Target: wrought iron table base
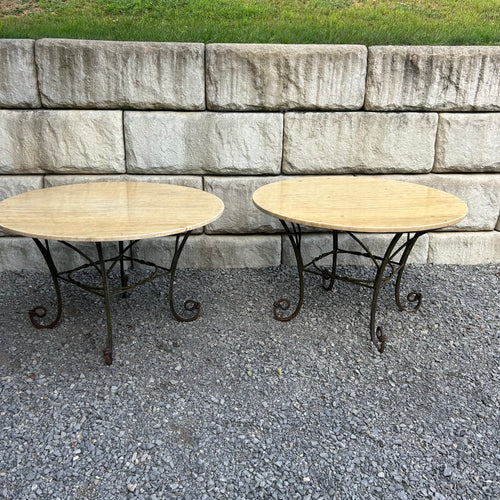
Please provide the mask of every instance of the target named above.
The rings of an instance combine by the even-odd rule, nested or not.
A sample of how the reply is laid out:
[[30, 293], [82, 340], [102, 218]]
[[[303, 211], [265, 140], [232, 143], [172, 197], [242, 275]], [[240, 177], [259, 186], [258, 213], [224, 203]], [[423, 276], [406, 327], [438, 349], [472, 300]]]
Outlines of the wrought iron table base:
[[[175, 275], [179, 258], [191, 231], [189, 231], [176, 236], [175, 248], [170, 267], [165, 267], [130, 256], [130, 249], [141, 240], [130, 241], [126, 246], [120, 240], [118, 248], [118, 254], [110, 258], [105, 258], [101, 242], [96, 242], [97, 260], [89, 256], [71, 243], [63, 241], [58, 242], [73, 250], [84, 258], [88, 262], [73, 269], [59, 272], [53, 260], [48, 240], [33, 239], [45, 260], [50, 272], [56, 294], [57, 308], [55, 319], [49, 323], [39, 321], [47, 316], [47, 309], [41, 305], [34, 308], [29, 311], [30, 320], [34, 327], [40, 329], [53, 328], [59, 323], [62, 313], [62, 296], [60, 286], [60, 280], [73, 284], [104, 299], [107, 328], [106, 346], [103, 352], [106, 364], [110, 365], [113, 360], [113, 341], [111, 311], [111, 297], [118, 295], [127, 296], [129, 291], [142, 284], [170, 274], [169, 301], [171, 313], [177, 321], [187, 322], [196, 320], [199, 316], [201, 303], [191, 300], [186, 300], [183, 307], [189, 314], [185, 317], [175, 310], [173, 292]], [[129, 284], [125, 271], [125, 262], [138, 263], [151, 268], [150, 275], [134, 283]], [[75, 277], [75, 273], [89, 268], [95, 269], [100, 277], [101, 283], [95, 286], [82, 282]], [[110, 284], [110, 273], [119, 264], [120, 274], [120, 286], [112, 288]]]
[[[294, 311], [287, 315], [281, 314], [291, 308], [290, 299], [284, 298], [274, 301], [274, 318], [280, 321], [289, 321], [297, 316], [302, 307], [304, 294], [304, 271], [321, 276], [323, 288], [327, 290], [332, 290], [335, 280], [344, 281], [373, 289], [370, 316], [370, 336], [373, 343], [380, 352], [384, 351], [387, 341], [387, 336], [384, 332], [382, 327], [376, 325], [376, 313], [379, 294], [381, 287], [391, 280], [396, 273], [395, 296], [397, 306], [402, 311], [416, 312], [422, 304], [422, 293], [413, 291], [406, 297], [411, 306], [404, 306], [401, 301], [400, 294], [401, 281], [408, 258], [419, 237], [428, 232], [426, 231], [412, 233], [396, 233], [391, 240], [383, 256], [374, 255], [367, 246], [353, 232], [343, 231], [360, 246], [360, 251], [345, 250], [339, 248], [338, 236], [341, 231], [333, 230], [333, 250], [314, 258], [311, 262], [304, 264], [301, 249], [302, 233], [300, 224], [288, 223], [281, 219], [280, 220], [291, 243], [296, 259], [299, 278], [299, 299]], [[370, 258], [377, 268], [375, 279], [359, 279], [337, 274], [337, 258], [339, 254], [348, 254]], [[331, 255], [332, 261], [331, 269], [319, 266], [317, 262]], [[397, 244], [405, 234], [404, 243]]]

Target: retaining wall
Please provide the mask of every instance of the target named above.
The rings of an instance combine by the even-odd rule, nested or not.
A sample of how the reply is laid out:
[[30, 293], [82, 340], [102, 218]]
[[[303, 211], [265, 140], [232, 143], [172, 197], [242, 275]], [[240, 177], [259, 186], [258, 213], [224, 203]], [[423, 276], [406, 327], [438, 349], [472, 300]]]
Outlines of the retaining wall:
[[[48, 39], [36, 40], [0, 40], [0, 199], [43, 186], [92, 181], [135, 180], [176, 183], [205, 189], [222, 198], [226, 206], [225, 215], [191, 237], [182, 260], [188, 267], [263, 267], [292, 262], [292, 255], [277, 221], [255, 210], [250, 199], [254, 190], [267, 183], [296, 175], [374, 175], [419, 183], [443, 189], [462, 198], [469, 206], [469, 216], [457, 226], [422, 237], [412, 262], [454, 263], [465, 264], [500, 262], [500, 47], [370, 47], [351, 45], [279, 45], [111, 42]], [[1, 235], [0, 242], [0, 270], [24, 268], [46, 270], [35, 246], [29, 239]], [[143, 241], [138, 251], [144, 257], [164, 260], [171, 250], [171, 238]], [[318, 252], [330, 245], [327, 235], [310, 231], [304, 238], [304, 253]], [[376, 247], [387, 237], [381, 234], [365, 238]]]

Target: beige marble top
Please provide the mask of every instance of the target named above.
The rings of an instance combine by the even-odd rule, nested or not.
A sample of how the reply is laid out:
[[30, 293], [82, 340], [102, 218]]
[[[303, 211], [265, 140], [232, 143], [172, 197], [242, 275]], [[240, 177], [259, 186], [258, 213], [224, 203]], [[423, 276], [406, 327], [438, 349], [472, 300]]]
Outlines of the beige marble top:
[[463, 201], [452, 195], [439, 190], [415, 184], [371, 177], [309, 177], [282, 181], [266, 185], [256, 190], [253, 196], [254, 204], [262, 211], [272, 216], [288, 221], [315, 227], [349, 231], [374, 233], [413, 232], [441, 228], [455, 224], [467, 215], [467, 206]]
[[203, 226], [217, 219], [224, 210], [223, 202], [216, 196], [198, 189], [174, 185], [139, 182], [99, 182], [60, 186], [31, 191], [12, 197], [0, 202], [0, 228], [10, 233], [43, 239], [71, 241], [116, 241], [142, 239], [177, 234]]

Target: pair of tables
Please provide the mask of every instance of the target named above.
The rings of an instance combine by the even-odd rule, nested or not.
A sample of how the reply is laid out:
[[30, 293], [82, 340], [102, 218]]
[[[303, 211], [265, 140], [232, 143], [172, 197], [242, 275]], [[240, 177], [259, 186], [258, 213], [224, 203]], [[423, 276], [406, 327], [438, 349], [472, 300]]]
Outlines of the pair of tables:
[[[29, 310], [30, 321], [37, 328], [52, 328], [59, 323], [62, 312], [61, 280], [73, 284], [104, 299], [107, 327], [107, 338], [104, 353], [106, 363], [111, 365], [113, 358], [113, 340], [110, 302], [112, 296], [123, 295], [137, 286], [162, 276], [170, 276], [169, 301], [171, 313], [177, 321], [193, 321], [199, 317], [200, 303], [194, 300], [185, 300], [183, 312], [176, 311], [173, 298], [174, 280], [179, 259], [191, 231], [216, 220], [224, 210], [223, 202], [216, 196], [198, 189], [166, 184], [126, 182], [100, 182], [53, 187], [27, 192], [0, 202], [0, 228], [13, 234], [31, 237], [42, 254], [50, 271], [57, 299], [57, 307], [53, 321], [46, 320], [47, 310], [43, 305]], [[409, 183], [369, 178], [313, 177], [282, 181], [263, 186], [254, 193], [253, 202], [262, 211], [280, 220], [294, 250], [299, 277], [299, 299], [293, 311], [288, 313], [292, 302], [285, 297], [274, 302], [274, 315], [277, 320], [289, 321], [299, 313], [303, 302], [305, 272], [319, 274], [324, 289], [331, 290], [336, 279], [374, 288], [370, 316], [370, 338], [381, 353], [385, 348], [387, 337], [375, 320], [379, 290], [396, 274], [396, 303], [401, 310], [417, 311], [422, 301], [420, 292], [411, 292], [408, 296], [411, 307], [404, 306], [399, 297], [400, 284], [406, 262], [418, 238], [429, 231], [449, 226], [463, 219], [468, 209], [460, 199], [438, 190]], [[133, 257], [130, 250], [141, 240], [170, 235], [176, 235], [175, 247], [169, 268]], [[301, 247], [302, 233], [301, 225], [330, 229], [333, 234], [333, 249], [304, 264]], [[343, 252], [370, 258], [377, 268], [374, 280], [362, 280], [341, 275], [337, 271], [337, 256]], [[80, 255], [85, 260], [81, 266], [67, 270], [58, 270], [51, 249], [50, 241], [56, 241]], [[383, 256], [375, 255], [356, 233], [394, 233]], [[134, 283], [129, 283], [125, 271], [125, 262], [140, 264], [150, 269], [149, 276]], [[338, 236], [343, 231], [359, 245], [359, 251], [340, 249]], [[91, 284], [80, 278], [80, 270], [93, 269], [97, 272], [98, 284]], [[95, 255], [88, 255], [74, 242], [91, 242], [95, 244]], [[113, 247], [114, 254], [109, 258], [103, 248], [103, 242], [118, 242]], [[328, 269], [318, 264], [319, 260], [332, 256], [332, 265]], [[111, 272], [119, 270], [120, 280], [118, 285], [112, 285]]]

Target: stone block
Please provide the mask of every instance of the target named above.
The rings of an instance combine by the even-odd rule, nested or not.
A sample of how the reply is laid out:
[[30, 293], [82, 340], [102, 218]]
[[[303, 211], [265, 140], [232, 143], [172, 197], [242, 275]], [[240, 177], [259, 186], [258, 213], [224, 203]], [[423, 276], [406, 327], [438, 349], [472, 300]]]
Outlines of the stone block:
[[494, 229], [498, 218], [500, 206], [500, 175], [494, 174], [429, 174], [425, 175], [405, 176], [383, 176], [389, 179], [408, 182], [429, 186], [452, 194], [463, 200], [468, 205], [468, 213], [465, 219], [453, 226], [448, 227], [445, 231], [486, 231]]
[[436, 264], [448, 264], [469, 265], [493, 263], [497, 264], [500, 263], [500, 232], [496, 231], [491, 231], [487, 232], [465, 232], [461, 233], [445, 232], [429, 233], [429, 262]]
[[[313, 259], [327, 252], [332, 251], [333, 245], [332, 235], [320, 234], [307, 234], [302, 236], [302, 244], [301, 248], [304, 264], [308, 263]], [[374, 255], [383, 256], [391, 240], [394, 235], [388, 234], [366, 234], [356, 233], [356, 236], [366, 245]], [[408, 263], [427, 263], [429, 239], [428, 235], [424, 235], [419, 238], [408, 259]], [[337, 263], [341, 265], [375, 266], [370, 258], [346, 254], [339, 254]], [[285, 265], [296, 265], [296, 259], [291, 245], [287, 236], [283, 235], [282, 263]], [[339, 249], [351, 251], [364, 251], [360, 245], [347, 234], [341, 233], [339, 236]], [[331, 266], [332, 260], [332, 255], [319, 261], [320, 265]], [[403, 236], [399, 241], [398, 247], [405, 241]]]
[[167, 43], [46, 39], [36, 41], [36, 58], [42, 103], [45, 107], [58, 108], [93, 108], [174, 109], [199, 110], [205, 108], [204, 59], [204, 45], [199, 43]]
[[500, 47], [390, 46], [369, 47], [365, 109], [381, 111], [423, 110], [438, 111], [500, 111]]
[[362, 109], [364, 98], [367, 57], [367, 50], [365, 46], [357, 45], [316, 45], [310, 44], [296, 45], [254, 44], [208, 44], [207, 49], [207, 105], [210, 110], [274, 110], [297, 109], [325, 110], [342, 109]]
[[[0, 238], [0, 271], [20, 271], [24, 270], [41, 272], [47, 274], [51, 274], [41, 253], [31, 238], [7, 236]], [[71, 249], [57, 242], [50, 242], [50, 247], [54, 262], [59, 272], [60, 271], [68, 270], [81, 265], [88, 263], [88, 261]], [[97, 259], [97, 252], [94, 243], [79, 242], [73, 244], [92, 258]], [[118, 247], [116, 242], [107, 242], [103, 244], [104, 257], [107, 258], [117, 254]], [[129, 263], [125, 263], [127, 268]]]
[[203, 181], [201, 176], [190, 176], [142, 175], [134, 175], [121, 174], [117, 175], [46, 175], [44, 178], [44, 187], [49, 187], [63, 185], [96, 182], [148, 182], [173, 184], [201, 189], [203, 189]]
[[122, 113], [118, 111], [106, 111], [0, 110], [0, 173], [15, 173], [19, 174], [40, 173], [85, 173], [92, 174], [125, 172], [125, 165], [123, 143]]
[[206, 233], [272, 233], [280, 231], [282, 227], [278, 219], [272, 217], [258, 210], [253, 203], [252, 198], [253, 192], [263, 185], [281, 180], [281, 177], [204, 177], [205, 190], [214, 194], [223, 200], [225, 207], [223, 215], [216, 221], [206, 227]]
[[[43, 188], [43, 176], [17, 176], [13, 175], [11, 176], [0, 176], [0, 201], [13, 196], [29, 191]], [[0, 237], [9, 234], [1, 230], [0, 229]]]
[[[228, 236], [196, 235], [190, 237], [186, 243], [179, 261], [179, 268], [259, 268], [276, 266], [280, 264], [281, 252], [281, 240], [279, 235]], [[166, 267], [170, 266], [175, 241], [175, 237], [168, 237], [145, 240], [140, 242], [134, 251], [134, 256], [147, 261], [151, 261]]]
[[128, 173], [169, 174], [200, 174], [207, 173], [227, 175], [278, 174], [281, 168], [283, 116], [278, 113], [210, 113], [164, 112], [125, 112], [125, 137]]
[[43, 176], [39, 175], [33, 176], [10, 175], [8, 176], [0, 176], [0, 201], [13, 196], [29, 191], [43, 188]]
[[478, 113], [460, 114], [444, 113], [439, 115], [439, 120], [436, 144], [436, 157], [433, 172], [500, 172], [500, 113]]
[[20, 39], [0, 39], [0, 107], [7, 108], [34, 108], [40, 106], [40, 102], [35, 64], [34, 40]]
[[390, 173], [423, 173], [431, 171], [434, 160], [434, 146], [438, 119], [438, 115], [433, 113], [368, 113], [364, 112], [352, 113], [348, 112], [330, 113], [304, 113], [291, 112], [285, 114], [284, 151], [283, 173], [290, 174]]

